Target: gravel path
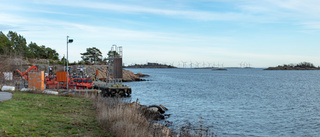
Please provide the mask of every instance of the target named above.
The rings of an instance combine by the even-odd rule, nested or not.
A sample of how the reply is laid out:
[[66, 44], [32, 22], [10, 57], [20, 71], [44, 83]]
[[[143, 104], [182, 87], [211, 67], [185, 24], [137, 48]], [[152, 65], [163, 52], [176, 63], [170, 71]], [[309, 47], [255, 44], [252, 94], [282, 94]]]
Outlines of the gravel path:
[[3, 101], [8, 100], [12, 98], [12, 93], [6, 92], [0, 92], [0, 101]]

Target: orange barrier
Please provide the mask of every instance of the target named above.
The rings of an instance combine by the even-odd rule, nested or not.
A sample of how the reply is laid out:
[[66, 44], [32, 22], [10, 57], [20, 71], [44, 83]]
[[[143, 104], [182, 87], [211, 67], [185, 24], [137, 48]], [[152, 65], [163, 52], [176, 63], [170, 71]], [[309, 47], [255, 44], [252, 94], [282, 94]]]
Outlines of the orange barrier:
[[60, 82], [67, 82], [67, 72], [63, 71], [59, 71], [56, 73], [57, 77], [57, 81]]
[[40, 71], [38, 72], [29, 72], [28, 75], [28, 88], [31, 89], [39, 90], [43, 91], [44, 89], [44, 71]]

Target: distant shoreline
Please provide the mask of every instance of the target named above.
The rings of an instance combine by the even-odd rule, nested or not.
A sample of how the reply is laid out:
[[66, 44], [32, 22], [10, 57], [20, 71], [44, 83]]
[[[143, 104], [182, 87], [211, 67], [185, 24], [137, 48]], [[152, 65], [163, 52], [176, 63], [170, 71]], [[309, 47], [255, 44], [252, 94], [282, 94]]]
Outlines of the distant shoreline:
[[320, 68], [297, 68], [283, 67], [269, 67], [263, 70], [320, 70]]
[[155, 63], [149, 63], [149, 62], [146, 64], [138, 64], [126, 66], [122, 67], [125, 68], [178, 68], [170, 65]]
[[263, 70], [320, 70], [320, 67], [315, 67], [312, 63], [306, 62], [302, 62], [298, 64], [295, 64], [297, 65], [291, 64], [287, 65], [287, 64], [280, 66], [282, 65], [278, 65], [277, 67], [269, 67]]

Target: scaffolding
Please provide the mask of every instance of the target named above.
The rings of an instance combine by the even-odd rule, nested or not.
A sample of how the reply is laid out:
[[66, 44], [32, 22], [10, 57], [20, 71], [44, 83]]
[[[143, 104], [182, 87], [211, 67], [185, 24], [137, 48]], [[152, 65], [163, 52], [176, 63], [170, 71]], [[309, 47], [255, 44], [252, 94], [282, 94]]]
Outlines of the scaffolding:
[[111, 49], [108, 54], [107, 62], [108, 64], [107, 68], [108, 72], [107, 73], [107, 84], [112, 84], [110, 85], [119, 84], [123, 85], [122, 84], [122, 58], [123, 54], [122, 47], [117, 47], [117, 45], [113, 44], [115, 45], [112, 45]]

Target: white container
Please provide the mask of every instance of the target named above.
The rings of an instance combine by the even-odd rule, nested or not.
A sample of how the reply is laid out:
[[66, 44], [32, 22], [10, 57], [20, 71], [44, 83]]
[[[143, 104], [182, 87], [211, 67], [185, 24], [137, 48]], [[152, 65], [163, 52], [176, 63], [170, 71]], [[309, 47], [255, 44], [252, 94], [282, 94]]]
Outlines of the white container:
[[1, 89], [1, 91], [14, 91], [15, 89], [15, 87], [13, 86], [3, 86]]
[[47, 94], [58, 95], [58, 92], [56, 91], [45, 90], [41, 93]]
[[32, 91], [32, 89], [24, 88], [22, 88], [21, 91]]

